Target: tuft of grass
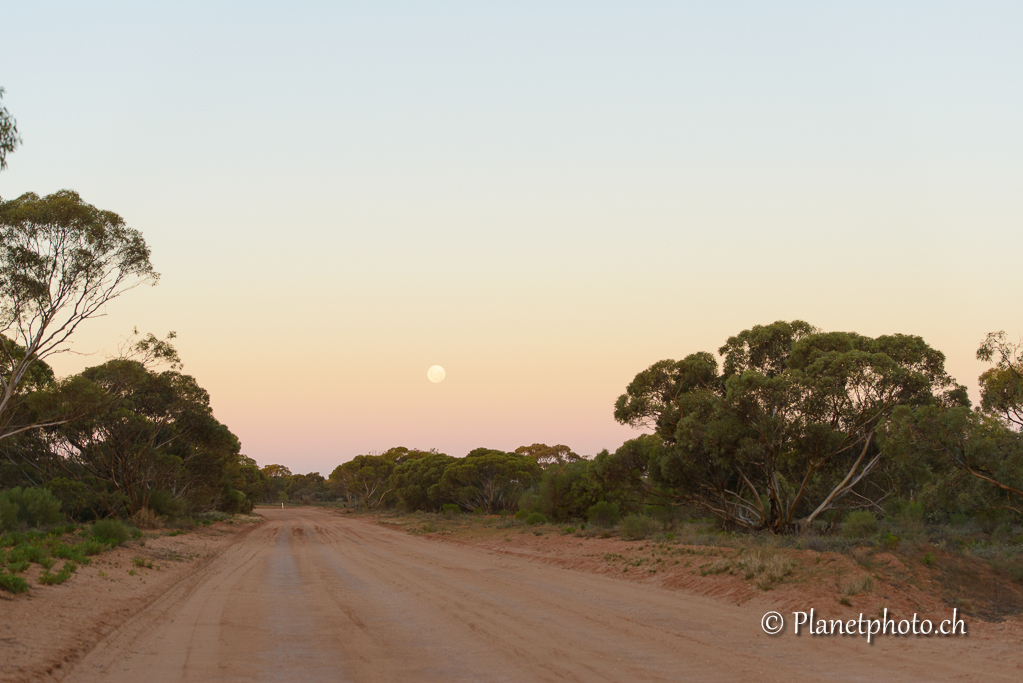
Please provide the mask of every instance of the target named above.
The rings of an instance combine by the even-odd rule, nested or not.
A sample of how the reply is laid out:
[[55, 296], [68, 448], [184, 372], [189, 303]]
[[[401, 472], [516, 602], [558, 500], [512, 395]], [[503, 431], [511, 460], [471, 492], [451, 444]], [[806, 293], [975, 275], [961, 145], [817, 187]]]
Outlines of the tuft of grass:
[[868, 575], [853, 581], [846, 585], [843, 591], [843, 596], [851, 597], [863, 593], [870, 593], [874, 588], [874, 582], [872, 577]]
[[758, 587], [762, 590], [769, 590], [776, 583], [780, 582], [793, 571], [793, 563], [782, 555], [763, 548], [743, 551], [736, 561], [735, 566], [744, 576], [748, 580], [755, 580]]

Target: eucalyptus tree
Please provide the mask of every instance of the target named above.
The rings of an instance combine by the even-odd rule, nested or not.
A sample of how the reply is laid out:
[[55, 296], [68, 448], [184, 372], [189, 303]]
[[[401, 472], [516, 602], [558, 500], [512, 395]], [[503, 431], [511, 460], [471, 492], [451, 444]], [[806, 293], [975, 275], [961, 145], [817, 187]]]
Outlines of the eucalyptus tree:
[[[18, 132], [16, 121], [10, 114], [6, 107], [0, 102], [0, 171], [6, 169], [7, 165], [7, 155], [14, 152], [21, 142], [21, 138]], [[5, 91], [1, 86], [0, 89], [0, 99], [1, 101]]]
[[977, 359], [992, 363], [992, 367], [980, 375], [981, 403], [979, 410], [971, 411], [966, 407], [925, 406], [913, 409], [903, 408], [898, 411], [886, 439], [886, 446], [900, 455], [904, 462], [927, 469], [933, 473], [934, 483], [924, 494], [927, 501], [959, 512], [991, 507], [1004, 508], [1023, 514], [1023, 356], [1023, 343], [1010, 341], [1004, 332], [989, 333], [977, 350]]
[[662, 361], [639, 373], [615, 405], [615, 419], [635, 427], [653, 426], [659, 443], [628, 444], [601, 462], [599, 469], [631, 472], [635, 482], [650, 492], [697, 505], [739, 527], [785, 532], [807, 526], [824, 512], [839, 506], [876, 506], [886, 493], [871, 477], [883, 459], [875, 437], [899, 405], [968, 405], [965, 391], [944, 371], [944, 356], [916, 336], [892, 335], [871, 338], [853, 333], [824, 333], [802, 321], [781, 322], [752, 328], [728, 339], [718, 352], [724, 359], [720, 370], [713, 354], [697, 352], [680, 361]]
[[540, 466], [545, 469], [553, 465], [560, 466], [570, 463], [582, 460], [582, 457], [572, 451], [570, 447], [560, 444], [554, 446], [550, 446], [540, 443], [535, 443], [529, 446], [523, 446], [516, 448], [514, 452], [522, 455], [526, 455], [535, 459]]
[[190, 376], [171, 370], [156, 372], [133, 360], [116, 359], [81, 372], [81, 379], [94, 385], [104, 399], [83, 416], [41, 431], [52, 454], [51, 467], [57, 467], [62, 475], [117, 494], [109, 499], [107, 513], [116, 514], [121, 503], [132, 513], [149, 506], [151, 498], [157, 491], [198, 510], [229, 503], [238, 508], [238, 493], [232, 493], [230, 478], [243, 463], [238, 438], [213, 416], [208, 393]]
[[1011, 342], [1004, 331], [988, 334], [978, 349], [977, 359], [993, 363], [993, 367], [983, 373], [979, 378], [982, 398], [981, 405], [983, 410], [996, 415], [1015, 430], [1023, 429], [1023, 342]]
[[155, 284], [159, 278], [150, 261], [150, 251], [139, 231], [127, 227], [120, 216], [85, 203], [75, 191], [63, 190], [44, 197], [29, 193], [10, 201], [0, 202], [0, 339], [0, 439], [34, 427], [64, 421], [73, 416], [54, 417], [41, 423], [13, 424], [10, 418], [22, 396], [20, 389], [33, 367], [49, 355], [68, 351], [67, 341], [84, 321], [103, 314], [109, 302], [140, 283]]
[[439, 452], [432, 452], [421, 457], [409, 459], [395, 467], [390, 477], [390, 484], [397, 498], [410, 510], [439, 510], [444, 502], [448, 502], [441, 494], [440, 483], [446, 467], [458, 459]]
[[335, 468], [329, 476], [330, 482], [340, 495], [367, 508], [375, 507], [391, 502], [393, 498], [394, 485], [391, 480], [395, 468], [408, 461], [428, 456], [436, 452], [398, 447], [394, 447], [382, 454], [359, 455]]
[[522, 492], [539, 480], [542, 470], [537, 461], [528, 456], [483, 448], [479, 448], [449, 464], [445, 467], [438, 489], [440, 495], [468, 510], [480, 509], [488, 513], [515, 507]]

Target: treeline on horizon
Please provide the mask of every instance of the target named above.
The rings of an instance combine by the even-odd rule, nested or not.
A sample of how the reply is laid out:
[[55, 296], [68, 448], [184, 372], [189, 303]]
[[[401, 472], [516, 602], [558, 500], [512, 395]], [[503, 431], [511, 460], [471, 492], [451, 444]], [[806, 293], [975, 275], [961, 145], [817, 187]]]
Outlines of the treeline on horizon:
[[[31, 193], [0, 203], [0, 530], [37, 525], [58, 513], [74, 521], [116, 517], [183, 517], [210, 511], [249, 512], [255, 502], [338, 502], [367, 509], [441, 510], [445, 505], [483, 513], [531, 511], [555, 520], [585, 519], [597, 508], [619, 514], [686, 511], [716, 518], [727, 528], [788, 533], [837, 522], [850, 513], [879, 515], [908, 505], [935, 521], [982, 514], [1019, 521], [1023, 506], [1023, 347], [1000, 332], [987, 335], [976, 354], [992, 366], [980, 376], [981, 403], [972, 407], [966, 391], [945, 372], [945, 356], [917, 336], [897, 334], [872, 338], [849, 332], [824, 332], [801, 320], [754, 326], [731, 337], [717, 350], [658, 362], [638, 374], [613, 406], [616, 421], [650, 431], [589, 459], [562, 445], [533, 444], [508, 452], [481, 447], [462, 457], [399, 447], [339, 464], [328, 476], [292, 474], [280, 464], [261, 467], [242, 454], [239, 439], [212, 415], [209, 394], [185, 373], [171, 340], [148, 334], [124, 343], [120, 355], [70, 377], [57, 378], [46, 358], [69, 351], [71, 336], [127, 290], [158, 281], [145, 240], [115, 213], [95, 208], [68, 189], [44, 197]], [[21, 141], [13, 118], [0, 103], [0, 172]]]
[[441, 510], [445, 505], [476, 513], [537, 512], [554, 521], [584, 520], [596, 513], [606, 515], [687, 513], [717, 518], [726, 529], [788, 533], [814, 528], [831, 528], [851, 512], [881, 515], [909, 507], [936, 523], [963, 516], [1018, 520], [1023, 510], [1023, 347], [1000, 332], [987, 335], [976, 355], [993, 366], [980, 376], [981, 405], [973, 407], [965, 389], [945, 372], [945, 356], [916, 336], [897, 334], [872, 338], [854, 333], [822, 331], [801, 320], [752, 327], [728, 339], [715, 355], [706, 351], [656, 363], [637, 375], [614, 405], [614, 417], [620, 423], [651, 430], [616, 449], [584, 459], [563, 445], [532, 444], [507, 452], [479, 447], [460, 459], [438, 452], [397, 447], [377, 455], [360, 455], [334, 469], [329, 476], [292, 474], [282, 465], [265, 466], [262, 501], [338, 501], [365, 509]]

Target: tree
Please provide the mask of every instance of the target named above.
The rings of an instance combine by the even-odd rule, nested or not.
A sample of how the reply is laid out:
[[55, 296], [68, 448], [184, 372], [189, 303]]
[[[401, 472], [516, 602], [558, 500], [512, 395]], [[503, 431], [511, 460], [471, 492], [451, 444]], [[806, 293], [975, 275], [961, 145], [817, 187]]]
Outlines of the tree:
[[81, 323], [102, 313], [104, 307], [114, 298], [143, 282], [155, 284], [158, 278], [150, 262], [150, 251], [139, 231], [127, 227], [117, 214], [99, 209], [82, 201], [76, 192], [64, 190], [42, 198], [32, 192], [10, 201], [0, 202], [0, 337], [5, 339], [0, 345], [0, 439], [39, 425], [29, 423], [10, 428], [8, 414], [22, 397], [19, 389], [32, 367], [50, 355], [68, 350], [65, 344]]
[[481, 509], [488, 513], [503, 509], [514, 508], [522, 491], [531, 486], [539, 477], [542, 470], [535, 460], [527, 456], [483, 448], [479, 448], [470, 452], [466, 457], [449, 464], [445, 469], [439, 487], [440, 495], [468, 510]]
[[996, 415], [985, 415], [962, 406], [947, 407], [934, 405], [912, 408], [903, 406], [896, 410], [884, 437], [885, 448], [893, 456], [927, 475], [914, 477], [928, 506], [963, 511], [969, 511], [986, 508], [1004, 508], [1023, 514], [1023, 436], [1011, 429]]
[[546, 468], [552, 465], [563, 465], [567, 463], [580, 461], [582, 458], [571, 450], [568, 446], [562, 445], [549, 446], [545, 444], [535, 443], [530, 446], [521, 446], [514, 451], [515, 453], [528, 456], [536, 460], [541, 467]]
[[989, 333], [977, 351], [977, 359], [995, 364], [992, 368], [983, 373], [979, 378], [982, 398], [981, 407], [984, 411], [996, 415], [1017, 430], [1023, 428], [1023, 342], [1015, 343], [1009, 341], [1004, 331]]
[[432, 452], [400, 447], [396, 447], [378, 455], [358, 455], [350, 461], [336, 467], [329, 476], [330, 480], [341, 493], [351, 501], [356, 502], [365, 507], [372, 508], [389, 501], [392, 491], [391, 476], [396, 467], [407, 461], [427, 456]]
[[[0, 103], [0, 171], [5, 170], [7, 166], [6, 158], [9, 153], [13, 153], [22, 140], [18, 132], [16, 122], [7, 109]], [[1, 101], [5, 90], [0, 87], [0, 99]]]
[[446, 468], [458, 459], [442, 453], [432, 452], [422, 457], [408, 460], [396, 466], [390, 478], [390, 486], [399, 500], [410, 510], [438, 510], [446, 500], [441, 494], [440, 483]]
[[925, 406], [899, 409], [886, 436], [886, 445], [906, 462], [924, 462], [933, 475], [935, 483], [927, 497], [955, 509], [1004, 508], [1023, 514], [1023, 356], [1023, 344], [1009, 341], [1004, 331], [988, 334], [977, 350], [977, 358], [995, 365], [980, 375], [981, 405], [976, 413], [963, 406]]
[[[713, 355], [699, 352], [679, 361], [661, 361], [637, 376], [616, 404], [615, 419], [637, 427], [652, 424], [663, 446], [624, 450], [616, 459], [648, 457], [640, 480], [648, 491], [698, 506], [736, 526], [784, 532], [806, 527], [824, 512], [842, 505], [873, 507], [886, 495], [870, 478], [882, 459], [875, 436], [899, 405], [969, 405], [965, 392], [944, 370], [944, 356], [915, 336], [893, 335], [871, 338], [853, 333], [822, 333], [803, 321], [781, 322], [755, 327], [732, 337], [717, 351], [725, 358], [720, 373]], [[618, 469], [635, 471], [634, 463]], [[612, 470], [613, 462], [601, 466]]]
[[81, 378], [96, 385], [105, 398], [100, 408], [90, 411], [87, 415], [47, 429], [44, 434], [52, 456], [49, 465], [65, 477], [88, 483], [91, 488], [103, 487], [116, 494], [107, 505], [108, 514], [117, 514], [122, 501], [130, 514], [149, 506], [151, 497], [158, 491], [199, 510], [227, 504], [238, 507], [230, 475], [241, 463], [239, 439], [213, 417], [208, 394], [190, 376], [174, 371], [153, 372], [136, 361], [117, 359], [83, 371]]

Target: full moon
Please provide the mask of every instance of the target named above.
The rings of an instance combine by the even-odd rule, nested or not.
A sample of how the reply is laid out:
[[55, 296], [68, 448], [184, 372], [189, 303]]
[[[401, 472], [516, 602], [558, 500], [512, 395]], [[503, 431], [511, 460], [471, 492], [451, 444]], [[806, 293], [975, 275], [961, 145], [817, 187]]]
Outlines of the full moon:
[[444, 380], [446, 375], [444, 368], [438, 365], [433, 365], [427, 372], [427, 376], [430, 381], [434, 383], [438, 383]]

